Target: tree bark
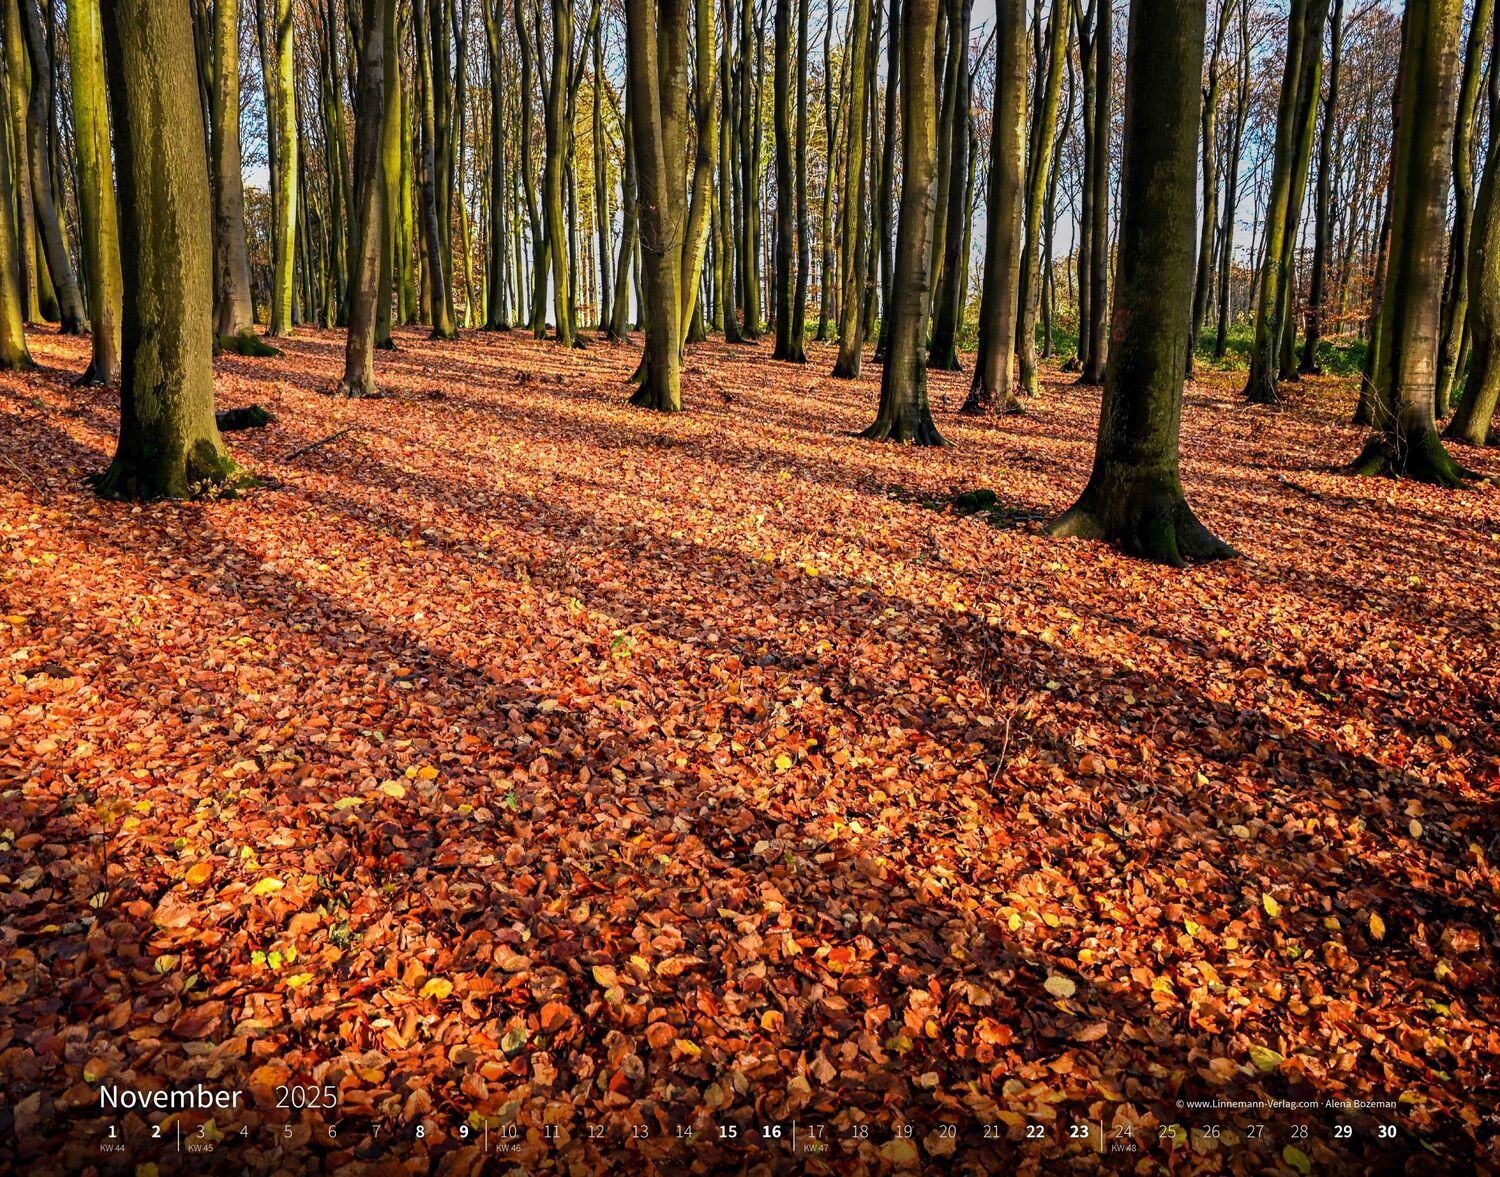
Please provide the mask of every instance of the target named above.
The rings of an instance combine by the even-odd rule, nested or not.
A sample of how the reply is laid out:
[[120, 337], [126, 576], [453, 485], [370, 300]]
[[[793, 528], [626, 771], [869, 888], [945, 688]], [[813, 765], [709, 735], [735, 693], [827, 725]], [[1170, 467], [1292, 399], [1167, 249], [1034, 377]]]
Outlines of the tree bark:
[[[1112, 118], [1112, 0], [1099, 0], [1094, 36], [1094, 86], [1093, 129], [1090, 147], [1093, 155], [1090, 178], [1092, 186], [1090, 202], [1091, 236], [1089, 283], [1088, 351], [1079, 380], [1082, 384], [1098, 384], [1103, 382], [1107, 357], [1106, 321], [1109, 293], [1110, 249], [1109, 230], [1109, 148]], [[1199, 69], [1202, 55], [1200, 46]]]
[[1335, 120], [1338, 104], [1342, 49], [1344, 0], [1333, 0], [1331, 11], [1330, 46], [1327, 92], [1322, 107], [1322, 125], [1319, 143], [1318, 179], [1315, 200], [1315, 240], [1310, 283], [1306, 333], [1299, 369], [1304, 374], [1322, 374], [1317, 351], [1321, 339], [1324, 305], [1327, 295], [1331, 226], [1331, 197]]
[[1088, 484], [1075, 504], [1048, 525], [1052, 535], [1108, 540], [1133, 555], [1174, 565], [1229, 557], [1235, 553], [1199, 522], [1184, 496], [1179, 469], [1179, 440], [1185, 360], [1194, 274], [1195, 180], [1205, 34], [1205, 5], [1191, 0], [1151, 0], [1131, 5], [1126, 81], [1119, 267], [1094, 466]]
[[[1445, 216], [1450, 184], [1451, 151], [1455, 114], [1451, 100], [1457, 76], [1457, 45], [1463, 6], [1462, 0], [1409, 0], [1403, 25], [1400, 106], [1401, 112], [1392, 172], [1392, 236], [1381, 317], [1382, 348], [1373, 389], [1374, 429], [1361, 455], [1350, 466], [1354, 474], [1403, 477], [1454, 488], [1480, 476], [1459, 465], [1447, 452], [1437, 432], [1433, 408], [1440, 326], [1440, 286], [1443, 272]], [[1409, 117], [1410, 112], [1427, 112], [1426, 118]]]
[[120, 377], [120, 323], [122, 312], [122, 277], [101, 26], [98, 0], [71, 0], [67, 8], [77, 174], [77, 189], [84, 268], [87, 282], [92, 347], [90, 365], [77, 382], [82, 385], [115, 385]]
[[948, 445], [933, 421], [928, 400], [925, 345], [931, 298], [930, 250], [935, 199], [936, 69], [934, 41], [937, 26], [938, 0], [906, 0], [902, 17], [903, 65], [903, 179], [894, 263], [892, 321], [882, 375], [880, 403], [875, 421], [860, 435], [868, 439], [926, 446]]
[[957, 346], [962, 302], [965, 296], [963, 260], [967, 229], [971, 86], [969, 55], [969, 35], [973, 0], [958, 0], [950, 14], [950, 71], [953, 76], [951, 127], [947, 128], [949, 180], [947, 192], [947, 209], [941, 218], [946, 228], [942, 243], [942, 258], [934, 263], [938, 271], [933, 328], [928, 357], [929, 368], [956, 371], [960, 366]]
[[298, 136], [296, 115], [293, 1], [275, 0], [276, 37], [275, 110], [276, 133], [274, 143], [276, 162], [273, 176], [274, 256], [270, 335], [277, 338], [291, 337], [293, 318], [294, 265], [297, 223], [298, 159]]
[[30, 58], [32, 82], [27, 113], [27, 131], [31, 149], [28, 154], [34, 208], [48, 271], [58, 303], [61, 334], [80, 334], [86, 330], [86, 315], [75, 271], [68, 253], [57, 211], [50, 153], [47, 147], [47, 129], [53, 117], [52, 68], [36, 0], [18, 0]]
[[115, 459], [95, 483], [99, 495], [123, 499], [183, 498], [235, 487], [244, 477], [223, 446], [214, 417], [212, 353], [212, 238], [207, 163], [194, 58], [193, 33], [186, 5], [147, 0], [111, 0], [101, 8], [111, 103], [116, 125], [122, 239], [133, 244], [122, 252], [123, 283], [131, 295], [123, 303], [121, 425]]
[[[21, 268], [25, 257], [17, 238], [14, 208], [10, 194], [18, 189], [14, 183], [10, 159], [9, 138], [4, 127], [0, 127], [0, 370], [29, 370], [34, 367], [25, 338], [24, 285]], [[0, 55], [0, 94], [7, 83], [8, 66], [4, 57]], [[17, 193], [24, 196], [24, 185]]]
[[384, 103], [385, 11], [396, 0], [364, 0], [364, 39], [359, 72], [360, 99], [357, 111], [355, 174], [354, 178], [356, 225], [351, 279], [352, 295], [346, 341], [345, 371], [336, 393], [350, 397], [373, 395], [376, 390], [373, 362], [375, 347], [375, 304], [378, 292], [384, 222], [385, 179], [382, 162]]
[[841, 378], [858, 378], [862, 364], [863, 327], [861, 291], [865, 269], [866, 227], [863, 185], [866, 165], [867, 93], [867, 58], [869, 50], [870, 0], [853, 0], [852, 23], [852, 44], [849, 50], [849, 104], [846, 116], [847, 132], [841, 231], [841, 287], [839, 307], [839, 348], [832, 374]]
[[997, 410], [1013, 414], [1022, 410], [1016, 396], [1014, 375], [1021, 276], [1023, 263], [1022, 220], [1026, 141], [1027, 57], [1025, 0], [1001, 0], [997, 7], [996, 72], [986, 216], [986, 242], [980, 311], [978, 349], [973, 382], [960, 412], [973, 415]]

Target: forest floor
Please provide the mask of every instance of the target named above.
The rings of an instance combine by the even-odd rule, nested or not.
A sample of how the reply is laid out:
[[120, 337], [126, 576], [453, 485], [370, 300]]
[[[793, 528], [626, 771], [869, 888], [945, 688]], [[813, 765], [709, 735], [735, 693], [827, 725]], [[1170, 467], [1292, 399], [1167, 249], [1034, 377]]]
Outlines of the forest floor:
[[[261, 402], [280, 417], [268, 430], [226, 435], [235, 457], [269, 484], [237, 500], [136, 506], [96, 500], [83, 481], [108, 463], [118, 418], [115, 393], [69, 387], [87, 357], [83, 341], [33, 336], [40, 373], [0, 377], [0, 1085], [0, 1124], [33, 1172], [92, 1158], [110, 1122], [144, 1149], [144, 1120], [99, 1110], [98, 1085], [249, 1087], [256, 1107], [215, 1116], [220, 1148], [289, 1173], [385, 1157], [384, 1171], [475, 1172], [484, 1141], [511, 1140], [528, 1171], [971, 1171], [1162, 1161], [1176, 1172], [1482, 1168], [1500, 1151], [1500, 728], [1500, 488], [1452, 492], [1334, 472], [1359, 449], [1348, 381], [1309, 380], [1275, 410], [1241, 404], [1233, 374], [1188, 387], [1182, 450], [1190, 501], [1243, 560], [1177, 572], [1039, 532], [1086, 480], [1098, 397], [1054, 372], [1024, 418], [959, 419], [966, 374], [933, 374], [933, 402], [953, 449], [912, 451], [850, 437], [873, 417], [880, 369], [842, 383], [821, 344], [804, 370], [770, 362], [769, 347], [694, 347], [683, 379], [688, 413], [663, 419], [625, 405], [633, 347], [562, 351], [518, 333], [437, 344], [407, 330], [378, 364], [380, 399], [333, 400], [343, 336], [307, 330], [277, 360], [219, 359], [219, 407]], [[339, 1084], [337, 1111], [274, 1111], [276, 1086]], [[976, 487], [994, 491], [994, 508], [965, 516], [946, 502]], [[1191, 1105], [1212, 1099], [1305, 1101], [1303, 1110]], [[1500, 472], [1500, 451], [1462, 452], [1465, 462]], [[348, 427], [349, 434], [289, 461], [295, 449]], [[1391, 1108], [1330, 1109], [1340, 1099], [1392, 1102]]]

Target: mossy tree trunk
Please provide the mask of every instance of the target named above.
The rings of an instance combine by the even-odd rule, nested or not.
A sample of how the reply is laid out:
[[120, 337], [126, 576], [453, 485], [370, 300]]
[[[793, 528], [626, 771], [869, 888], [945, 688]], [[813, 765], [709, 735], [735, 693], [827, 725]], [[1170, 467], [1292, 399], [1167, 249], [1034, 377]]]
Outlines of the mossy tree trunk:
[[902, 16], [903, 69], [902, 110], [904, 132], [902, 185], [893, 276], [894, 295], [877, 419], [860, 435], [868, 439], [926, 446], [947, 445], [932, 419], [927, 391], [926, 340], [931, 298], [930, 257], [936, 181], [936, 62], [935, 41], [939, 0], [906, 0]]
[[290, 337], [292, 333], [297, 221], [299, 159], [295, 81], [294, 9], [293, 0], [275, 0], [275, 117], [277, 129], [274, 139], [276, 162], [273, 177], [273, 214], [275, 223], [270, 335], [279, 338]]
[[431, 337], [435, 339], [457, 339], [450, 272], [451, 258], [445, 253], [440, 225], [440, 209], [437, 193], [438, 168], [435, 151], [436, 123], [433, 74], [427, 0], [413, 0], [413, 18], [417, 33], [416, 41], [419, 78], [421, 118], [420, 186], [427, 280], [432, 323]]
[[[1474, 445], [1487, 444], [1500, 398], [1500, 137], [1492, 136], [1480, 181], [1467, 260], [1470, 304], [1471, 356], [1466, 392], [1444, 434], [1448, 438]], [[1491, 126], [1500, 115], [1500, 87], [1491, 86], [1489, 108]], [[1493, 35], [1500, 44], [1500, 6], [1492, 6]]]
[[384, 226], [385, 180], [382, 161], [383, 124], [385, 112], [384, 79], [386, 8], [394, 5], [397, 0], [364, 0], [363, 45], [358, 76], [359, 98], [356, 120], [356, 150], [353, 181], [356, 220], [351, 268], [351, 301], [346, 341], [345, 372], [336, 392], [349, 397], [372, 395], [376, 390], [373, 361], [376, 339], [376, 307]]
[[1434, 407], [1437, 418], [1447, 417], [1454, 387], [1462, 371], [1461, 361], [1468, 317], [1468, 240], [1472, 225], [1474, 190], [1472, 156], [1474, 123], [1485, 63], [1485, 52], [1494, 0], [1475, 0], [1466, 47], [1453, 141], [1454, 211], [1442, 297], [1440, 345]]
[[992, 123], [986, 217], [986, 242], [979, 322], [978, 351], [972, 385], [960, 412], [979, 415], [990, 411], [1019, 412], [1014, 383], [1022, 256], [1022, 194], [1025, 168], [1027, 77], [1026, 14], [1024, 0], [1000, 0], [997, 9], [995, 100]]
[[760, 12], [756, 0], [742, 0], [739, 25], [739, 93], [737, 102], [740, 174], [740, 192], [743, 209], [740, 243], [740, 268], [743, 285], [744, 321], [741, 332], [746, 339], [758, 340], [763, 332], [761, 284], [759, 180], [760, 172], [758, 119], [759, 95], [756, 47], [759, 39]]
[[865, 270], [865, 254], [867, 235], [863, 184], [866, 166], [867, 87], [870, 17], [870, 0], [853, 0], [852, 19], [852, 43], [848, 51], [849, 79], [843, 202], [841, 212], [841, 287], [839, 303], [839, 348], [832, 374], [836, 377], [858, 378], [862, 363], [863, 327], [861, 293]]
[[641, 384], [630, 403], [662, 412], [681, 411], [680, 364], [682, 294], [680, 284], [686, 213], [681, 164], [685, 156], [684, 120], [688, 91], [687, 23], [690, 18], [683, 0], [626, 0], [627, 69], [639, 199], [637, 211], [641, 246], [646, 341]]
[[[15, 190], [10, 159], [9, 137], [4, 127], [0, 127], [0, 370], [30, 370], [33, 366], [24, 332], [24, 287], [21, 270], [24, 256], [17, 239], [16, 220], [10, 193]], [[4, 58], [0, 56], [0, 94], [6, 85], [8, 72]]]
[[110, 0], [102, 9], [112, 115], [115, 120], [122, 239], [133, 244], [122, 252], [124, 288], [132, 293], [123, 303], [121, 425], [114, 461], [95, 483], [101, 496], [126, 499], [185, 498], [234, 484], [242, 476], [222, 444], [214, 416], [212, 352], [212, 237], [207, 160], [188, 6], [149, 0]]
[[679, 318], [683, 344], [691, 340], [696, 319], [700, 340], [703, 334], [698, 312], [708, 237], [711, 226], [712, 179], [716, 153], [718, 128], [714, 113], [715, 75], [714, 0], [698, 0], [694, 5], [694, 58], [691, 100], [695, 128], [693, 162], [684, 233], [679, 284], [682, 303]]
[[92, 346], [90, 363], [78, 383], [88, 385], [115, 385], [120, 376], [120, 323], [122, 312], [122, 284], [117, 213], [99, 6], [98, 0], [71, 0], [67, 8], [78, 194], [83, 260], [87, 283]]
[[639, 220], [638, 192], [632, 122], [631, 97], [627, 86], [622, 124], [623, 156], [621, 235], [615, 272], [612, 315], [609, 337], [613, 342], [628, 338], [632, 282], [632, 269], [636, 252]]
[[727, 343], [745, 342], [739, 327], [737, 292], [738, 286], [736, 240], [733, 217], [735, 175], [731, 168], [732, 145], [737, 124], [735, 108], [736, 89], [731, 52], [732, 38], [733, 0], [723, 0], [723, 28], [720, 43], [720, 126], [718, 136], [719, 189], [716, 195], [716, 251], [722, 275], [719, 292], [721, 321]]
[[391, 330], [393, 322], [393, 304], [396, 286], [399, 280], [398, 257], [405, 238], [401, 230], [402, 178], [404, 107], [398, 15], [398, 4], [385, 5], [385, 29], [384, 40], [386, 48], [384, 102], [385, 106], [382, 125], [381, 168], [385, 190], [382, 206], [383, 225], [381, 254], [376, 303], [376, 348], [395, 351]]
[[610, 230], [612, 218], [609, 187], [607, 181], [607, 160], [603, 106], [609, 84], [605, 76], [603, 50], [603, 21], [597, 19], [593, 24], [591, 41], [593, 90], [592, 101], [592, 122], [595, 207], [595, 225], [597, 236], [597, 257], [599, 269], [599, 287], [597, 332], [606, 334], [612, 321], [611, 284], [609, 280]]
[[78, 334], [86, 331], [86, 314], [75, 270], [70, 259], [58, 215], [52, 169], [51, 153], [47, 146], [47, 129], [54, 115], [52, 65], [36, 0], [19, 0], [30, 63], [32, 81], [26, 119], [28, 138], [31, 145], [28, 158], [34, 208], [48, 272], [57, 300], [61, 333]]
[[1219, 169], [1217, 159], [1217, 116], [1222, 85], [1221, 59], [1229, 21], [1235, 7], [1231, 0], [1220, 0], [1220, 9], [1208, 66], [1208, 85], [1201, 113], [1201, 135], [1202, 211], [1189, 342], [1186, 363], [1188, 377], [1194, 376], [1196, 352], [1206, 314], [1213, 282], [1214, 244], [1217, 227], [1217, 195], [1219, 183]]
[[1314, 116], [1321, 72], [1321, 41], [1329, 0], [1293, 0], [1289, 16], [1288, 46], [1278, 102], [1272, 173], [1265, 214], [1265, 240], [1253, 344], [1245, 396], [1251, 403], [1274, 404], [1280, 399], [1277, 384], [1282, 365], [1283, 331], [1290, 329], [1283, 316], [1289, 304], [1290, 264], [1311, 139], [1310, 121]]
[[[1400, 106], [1403, 114], [1398, 128], [1393, 165], [1392, 235], [1381, 316], [1382, 347], [1373, 388], [1374, 428], [1364, 450], [1351, 466], [1353, 474], [1406, 477], [1451, 488], [1479, 476], [1459, 465], [1444, 448], [1435, 424], [1434, 403], [1441, 321], [1440, 292], [1445, 254], [1445, 222], [1451, 175], [1451, 147], [1456, 113], [1451, 98], [1456, 83], [1459, 32], [1463, 14], [1463, 0], [1410, 0], [1403, 23]], [[1428, 112], [1429, 118], [1405, 117], [1416, 111]]]
[[1205, 33], [1205, 6], [1192, 0], [1151, 0], [1132, 4], [1127, 55], [1119, 257], [1111, 335], [1094, 464], [1090, 479], [1076, 504], [1049, 524], [1050, 534], [1110, 541], [1133, 555], [1174, 565], [1228, 557], [1234, 552], [1199, 523], [1184, 495], [1179, 472], [1179, 439], [1185, 360], [1194, 279], [1195, 179]]
[[[1026, 163], [1026, 205], [1017, 298], [1019, 311], [1016, 329], [1020, 390], [1028, 396], [1040, 392], [1036, 352], [1036, 326], [1045, 273], [1038, 268], [1038, 251], [1044, 212], [1051, 203], [1049, 196], [1055, 183], [1053, 168], [1062, 83], [1070, 40], [1071, 23], [1066, 6], [1054, 4], [1046, 41], [1046, 71], [1038, 109], [1032, 114]], [[1052, 219], [1047, 217], [1049, 234]]]
[[15, 205], [15, 232], [17, 245], [23, 321], [38, 322], [42, 316], [38, 271], [42, 264], [37, 254], [37, 238], [30, 184], [30, 146], [27, 125], [28, 85], [29, 72], [19, 5], [21, 0], [0, 0], [4, 24], [4, 49], [7, 83], [5, 91], [10, 128], [12, 155], [10, 168]]

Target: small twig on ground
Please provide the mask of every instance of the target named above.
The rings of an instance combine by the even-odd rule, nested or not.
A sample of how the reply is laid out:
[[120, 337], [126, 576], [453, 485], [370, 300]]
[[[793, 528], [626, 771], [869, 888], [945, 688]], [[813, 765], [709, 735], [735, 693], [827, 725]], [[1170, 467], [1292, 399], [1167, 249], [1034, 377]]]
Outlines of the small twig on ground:
[[353, 432], [355, 426], [350, 426], [299, 448], [286, 455], [282, 460], [288, 462], [293, 460]]
[[1326, 496], [1312, 488], [1306, 487], [1280, 474], [1271, 475], [1274, 480], [1284, 485], [1318, 501], [1326, 501]]

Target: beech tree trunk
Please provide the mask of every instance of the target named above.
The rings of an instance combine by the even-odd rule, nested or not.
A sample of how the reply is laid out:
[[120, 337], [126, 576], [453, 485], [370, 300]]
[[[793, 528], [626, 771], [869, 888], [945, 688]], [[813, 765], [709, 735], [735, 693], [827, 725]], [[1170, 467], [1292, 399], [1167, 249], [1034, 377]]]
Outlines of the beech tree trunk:
[[1133, 555], [1174, 565], [1230, 557], [1234, 552], [1199, 522], [1186, 500], [1180, 480], [1178, 451], [1186, 350], [1194, 279], [1195, 177], [1205, 35], [1205, 6], [1192, 0], [1137, 0], [1131, 7], [1127, 63], [1119, 251], [1111, 343], [1106, 370], [1094, 464], [1090, 479], [1076, 504], [1048, 525], [1052, 535], [1108, 540]]
[[77, 383], [84, 385], [117, 385], [120, 374], [120, 324], [122, 312], [122, 277], [101, 26], [98, 0], [69, 0], [68, 27], [82, 253], [87, 284], [92, 347], [90, 364]]
[[276, 0], [275, 118], [277, 129], [274, 141], [276, 164], [273, 176], [273, 212], [275, 223], [270, 335], [279, 338], [291, 336], [293, 327], [294, 261], [296, 252], [298, 173], [298, 137], [296, 112], [293, 0]]
[[1027, 74], [1026, 17], [1024, 0], [1000, 0], [997, 9], [996, 72], [986, 216], [986, 245], [979, 317], [979, 338], [973, 383], [960, 412], [976, 414], [997, 410], [1013, 414], [1021, 411], [1015, 392], [1014, 374], [1022, 261], [1022, 191], [1025, 166]]
[[222, 443], [214, 416], [212, 352], [212, 239], [207, 160], [188, 6], [152, 0], [109, 0], [102, 9], [112, 113], [115, 117], [122, 239], [132, 244], [121, 253], [125, 289], [132, 293], [123, 303], [121, 425], [115, 459], [94, 485], [101, 496], [127, 499], [184, 498], [233, 487], [244, 479]]
[[[1451, 100], [1457, 77], [1458, 42], [1463, 0], [1409, 0], [1403, 25], [1400, 107], [1402, 111], [1393, 166], [1392, 236], [1381, 315], [1382, 348], [1373, 388], [1374, 429], [1361, 455], [1350, 466], [1354, 474], [1404, 477], [1456, 488], [1480, 476], [1459, 465], [1444, 448], [1435, 426], [1434, 403], [1440, 329], [1440, 303], [1455, 110]], [[1406, 117], [1411, 112], [1424, 112], [1428, 117]]]
[[372, 395], [376, 390], [373, 362], [375, 347], [375, 309], [381, 265], [385, 191], [382, 157], [386, 7], [394, 5], [395, 0], [364, 0], [364, 42], [360, 60], [354, 184], [355, 246], [350, 262], [352, 294], [346, 342], [345, 371], [336, 393], [350, 397]]
[[[17, 239], [16, 222], [10, 193], [15, 190], [9, 150], [9, 137], [0, 126], [0, 370], [28, 370], [34, 367], [25, 338], [24, 287], [21, 268], [24, 256]], [[0, 91], [7, 80], [7, 63], [0, 57]]]
[[876, 419], [861, 435], [867, 439], [925, 446], [948, 445], [933, 421], [928, 398], [925, 345], [931, 298], [930, 252], [935, 196], [936, 119], [934, 42], [939, 0], [906, 0], [902, 17], [903, 67], [902, 109], [904, 133], [903, 176], [893, 277], [894, 300], [889, 312], [892, 319], [882, 377], [880, 402]]

